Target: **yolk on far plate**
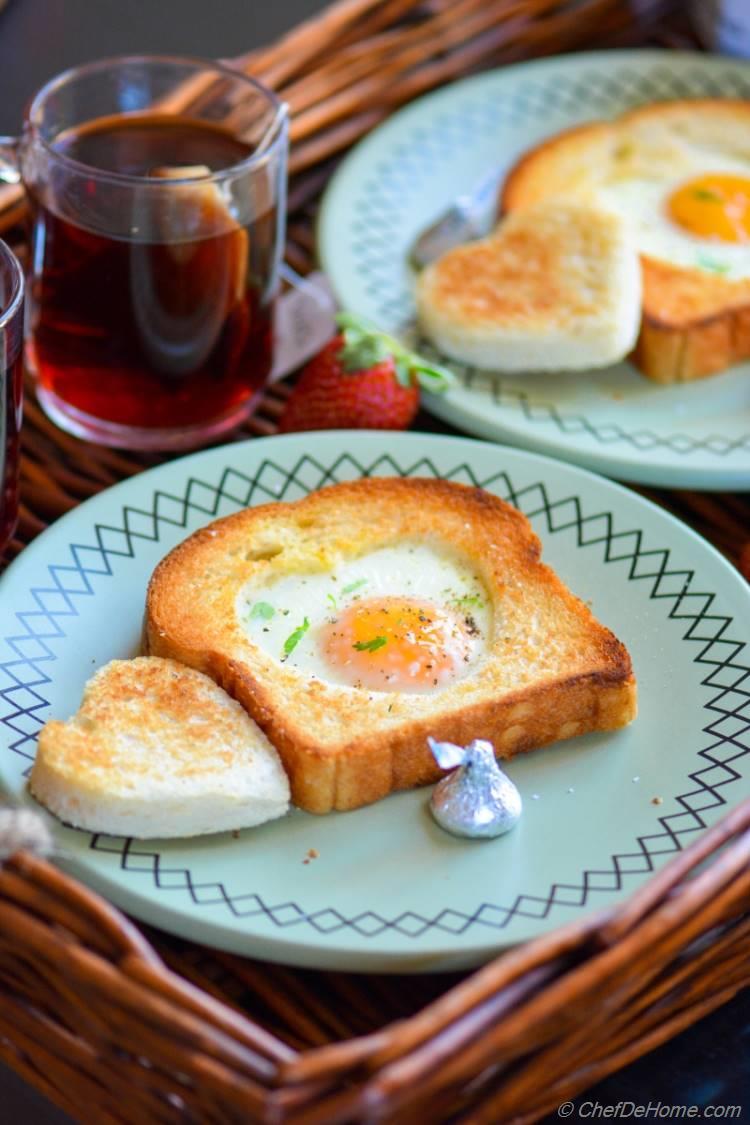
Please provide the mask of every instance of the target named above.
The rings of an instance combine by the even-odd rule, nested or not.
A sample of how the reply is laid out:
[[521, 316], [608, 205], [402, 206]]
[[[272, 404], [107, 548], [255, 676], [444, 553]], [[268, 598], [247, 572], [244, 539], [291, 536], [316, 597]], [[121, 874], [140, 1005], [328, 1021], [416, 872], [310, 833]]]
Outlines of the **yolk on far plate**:
[[744, 243], [750, 241], [750, 179], [738, 175], [717, 173], [703, 175], [684, 184], [670, 195], [667, 206], [669, 214], [673, 221], [686, 230], [702, 238], [713, 239], [735, 243]]
[[433, 690], [457, 677], [470, 657], [471, 643], [465, 620], [448, 608], [420, 599], [396, 597], [384, 597], [356, 601], [327, 625], [321, 637], [322, 650], [328, 664], [353, 685], [375, 690], [412, 691]]

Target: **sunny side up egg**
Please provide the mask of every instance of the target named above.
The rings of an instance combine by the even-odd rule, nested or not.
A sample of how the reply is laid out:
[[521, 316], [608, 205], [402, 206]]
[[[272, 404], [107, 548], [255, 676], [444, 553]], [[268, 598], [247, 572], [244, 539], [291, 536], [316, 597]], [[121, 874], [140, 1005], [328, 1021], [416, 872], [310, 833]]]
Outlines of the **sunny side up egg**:
[[647, 256], [683, 267], [702, 270], [734, 280], [750, 277], [750, 164], [721, 152], [710, 152], [685, 146], [680, 155], [679, 171], [667, 174], [663, 165], [656, 165], [650, 175], [611, 177], [596, 189], [598, 203], [622, 215], [630, 225], [639, 251]]
[[490, 602], [480, 577], [457, 557], [424, 544], [407, 542], [383, 547], [347, 561], [331, 571], [287, 574], [263, 584], [245, 587], [238, 597], [237, 614], [251, 642], [284, 666], [306, 677], [346, 688], [385, 692], [433, 693], [468, 675], [487, 650], [492, 618]]

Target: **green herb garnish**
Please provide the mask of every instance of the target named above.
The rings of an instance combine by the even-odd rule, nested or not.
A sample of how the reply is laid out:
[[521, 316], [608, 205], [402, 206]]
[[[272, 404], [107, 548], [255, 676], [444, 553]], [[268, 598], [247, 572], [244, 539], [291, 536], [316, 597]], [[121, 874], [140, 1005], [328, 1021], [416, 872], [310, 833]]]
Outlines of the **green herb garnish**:
[[716, 192], [706, 188], [695, 188], [692, 193], [693, 197], [701, 201], [718, 202], [722, 202], [722, 197]]
[[326, 596], [328, 601], [331, 605], [334, 611], [338, 610], [337, 602], [335, 597], [331, 594], [329, 592]]
[[275, 615], [275, 610], [273, 606], [266, 602], [261, 601], [254, 604], [249, 615], [251, 620], [253, 619], [260, 618], [264, 620], [269, 620]]
[[291, 633], [289, 637], [285, 640], [283, 647], [284, 656], [289, 656], [296, 647], [309, 628], [311, 624], [306, 616], [302, 624]]
[[464, 610], [474, 608], [479, 608], [483, 607], [485, 603], [481, 595], [475, 594], [468, 594], [453, 598], [452, 603], [457, 609]]
[[730, 271], [731, 266], [727, 264], [718, 261], [705, 254], [699, 254], [697, 258], [697, 264], [702, 268], [720, 275], [724, 275]]
[[368, 580], [364, 577], [349, 584], [342, 589], [342, 594], [345, 595], [349, 594], [366, 585]]
[[380, 635], [369, 641], [358, 642], [353, 645], [353, 648], [358, 651], [363, 651], [374, 652], [381, 648], [387, 644], [387, 637]]

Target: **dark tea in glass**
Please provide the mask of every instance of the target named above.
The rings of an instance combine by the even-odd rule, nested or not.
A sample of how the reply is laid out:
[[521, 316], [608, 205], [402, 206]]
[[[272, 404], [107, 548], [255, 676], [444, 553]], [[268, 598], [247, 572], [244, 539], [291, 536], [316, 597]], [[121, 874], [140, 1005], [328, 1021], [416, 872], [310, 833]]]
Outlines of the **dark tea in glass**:
[[[231, 89], [232, 82], [250, 82], [242, 76], [184, 76], [165, 93], [159, 86], [145, 97], [132, 66], [152, 62], [163, 69], [171, 60], [125, 60], [137, 108], [87, 119], [59, 129], [22, 168], [32, 202], [34, 231], [28, 354], [42, 405], [66, 429], [108, 444], [145, 448], [176, 448], [197, 445], [241, 422], [272, 368], [273, 312], [282, 235], [286, 135], [275, 105], [266, 108], [265, 124], [256, 105], [247, 108], [248, 91]], [[108, 81], [94, 63], [87, 80]]]
[[[169, 202], [143, 200], [141, 222], [135, 208], [131, 238], [111, 237], [86, 228], [84, 204], [77, 224], [37, 202], [36, 221], [42, 259], [34, 289], [33, 362], [41, 389], [77, 410], [126, 426], [184, 427], [199, 424], [209, 409], [219, 417], [244, 404], [265, 380], [271, 365], [273, 292], [268, 289], [274, 274], [276, 219], [272, 211], [244, 227], [234, 221], [214, 184], [195, 183], [180, 202], [184, 209], [194, 209], [198, 238], [185, 238], [184, 214], [172, 233]], [[250, 156], [248, 147], [219, 128], [173, 118], [147, 117], [135, 120], [121, 116], [62, 135], [55, 148], [85, 165], [135, 175], [197, 167], [217, 172]], [[110, 189], [91, 180], [90, 203], [95, 209], [97, 192]]]

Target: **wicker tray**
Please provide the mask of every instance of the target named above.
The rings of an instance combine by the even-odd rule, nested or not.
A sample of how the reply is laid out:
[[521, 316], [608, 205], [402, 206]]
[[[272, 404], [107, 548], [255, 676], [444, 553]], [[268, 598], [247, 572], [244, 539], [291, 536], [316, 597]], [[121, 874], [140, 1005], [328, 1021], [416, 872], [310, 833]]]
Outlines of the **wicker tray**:
[[[468, 977], [389, 977], [290, 970], [215, 952], [133, 925], [114, 909], [30, 851], [19, 852], [0, 869], [0, 1056], [75, 1118], [91, 1122], [295, 1122], [412, 1121], [531, 1122], [719, 1006], [750, 981], [750, 805], [749, 801], [677, 857], [625, 904], [511, 952]], [[639, 4], [643, 19], [635, 23], [628, 0], [342, 0], [274, 45], [237, 61], [279, 89], [294, 111], [288, 261], [302, 272], [312, 265], [316, 201], [341, 152], [399, 104], [439, 83], [474, 70], [529, 56], [588, 46], [650, 44], [690, 46], [677, 3]], [[23, 440], [21, 515], [10, 558], [55, 518], [89, 496], [159, 459], [93, 447], [60, 433], [29, 400]], [[749, 564], [750, 502], [746, 496], [648, 493], [687, 521], [741, 567]], [[24, 201], [13, 188], [0, 190], [0, 228], [22, 253]], [[241, 436], [273, 433], [287, 391], [271, 387]]]
[[[141, 933], [112, 908], [43, 861], [21, 852], [0, 871], [0, 979], [5, 995], [0, 1014], [0, 1056], [82, 1122], [297, 1122], [316, 1125], [361, 1121], [533, 1122], [601, 1077], [646, 1052], [724, 1002], [750, 981], [750, 805], [748, 801], [669, 864], [623, 907], [567, 927], [505, 955], [438, 996], [437, 981], [294, 972], [164, 942], [164, 962]], [[409, 1006], [428, 1001], [412, 1018], [381, 1023], [385, 1013], [402, 1013]]]

